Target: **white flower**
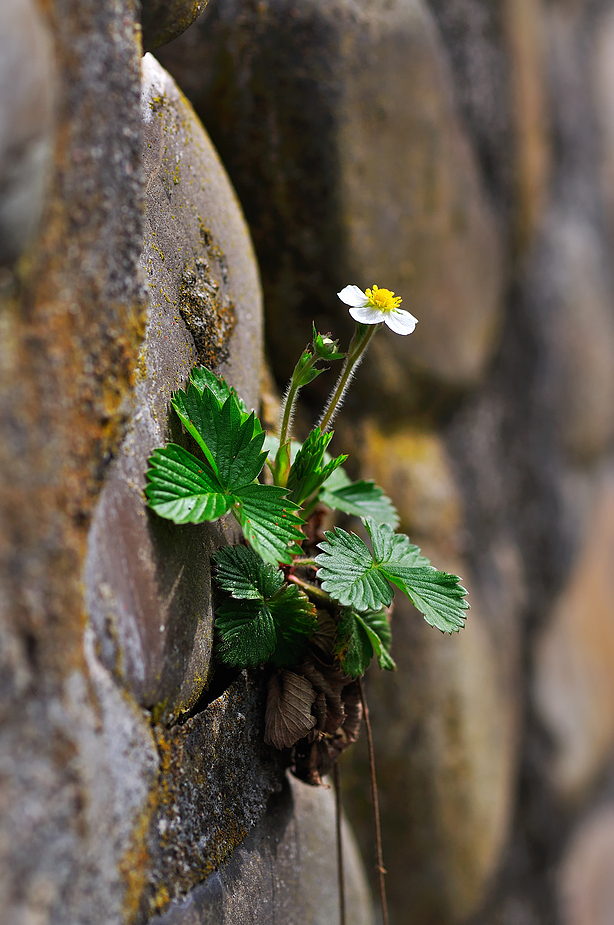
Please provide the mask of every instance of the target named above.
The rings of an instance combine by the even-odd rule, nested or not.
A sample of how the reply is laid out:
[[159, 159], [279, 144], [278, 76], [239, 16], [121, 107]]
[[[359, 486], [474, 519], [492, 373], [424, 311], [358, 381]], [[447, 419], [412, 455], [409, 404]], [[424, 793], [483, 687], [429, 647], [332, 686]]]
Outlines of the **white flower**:
[[364, 324], [373, 324], [384, 323], [394, 332], [403, 335], [407, 335], [413, 332], [418, 320], [408, 312], [397, 307], [403, 300], [399, 297], [395, 297], [394, 293], [387, 289], [381, 289], [376, 285], [364, 292], [354, 285], [348, 285], [338, 293], [338, 297], [346, 304], [350, 306], [349, 313], [355, 320]]

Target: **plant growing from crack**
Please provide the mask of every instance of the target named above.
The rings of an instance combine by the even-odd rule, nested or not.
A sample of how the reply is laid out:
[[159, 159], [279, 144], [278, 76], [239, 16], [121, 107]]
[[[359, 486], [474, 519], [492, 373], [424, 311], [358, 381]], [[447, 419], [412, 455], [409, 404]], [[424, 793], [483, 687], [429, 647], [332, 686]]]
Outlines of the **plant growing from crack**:
[[[279, 749], [290, 748], [293, 773], [313, 785], [336, 766], [336, 758], [356, 737], [364, 717], [371, 752], [371, 736], [361, 679], [374, 656], [384, 670], [392, 670], [390, 615], [395, 589], [406, 595], [430, 624], [445, 633], [457, 632], [464, 626], [468, 605], [458, 577], [435, 569], [406, 535], [394, 532], [400, 520], [392, 502], [372, 480], [352, 481], [343, 468], [347, 455], [328, 456], [332, 423], [354, 374], [376, 332], [385, 324], [396, 334], [409, 335], [417, 323], [389, 289], [346, 287], [338, 294], [357, 324], [346, 353], [339, 351], [337, 342], [313, 329], [313, 339], [298, 360], [286, 392], [277, 436], [266, 435], [257, 417], [224, 381], [202, 366], [193, 369], [188, 386], [173, 393], [172, 407], [200, 450], [199, 456], [172, 442], [151, 455], [146, 494], [149, 506], [159, 515], [178, 524], [212, 521], [232, 512], [242, 529], [246, 544], [220, 549], [215, 556], [217, 583], [226, 597], [216, 614], [217, 656], [225, 664], [245, 669], [271, 663], [265, 722], [265, 742]], [[319, 420], [302, 444], [292, 440], [292, 420], [300, 391], [326, 370], [323, 364], [343, 360], [342, 371]], [[338, 527], [317, 537], [317, 525], [324, 508], [361, 518], [370, 542]], [[378, 836], [378, 860], [384, 917], [387, 922], [380, 841]], [[265, 465], [270, 473], [267, 485], [262, 477]], [[374, 773], [371, 781], [377, 816]]]

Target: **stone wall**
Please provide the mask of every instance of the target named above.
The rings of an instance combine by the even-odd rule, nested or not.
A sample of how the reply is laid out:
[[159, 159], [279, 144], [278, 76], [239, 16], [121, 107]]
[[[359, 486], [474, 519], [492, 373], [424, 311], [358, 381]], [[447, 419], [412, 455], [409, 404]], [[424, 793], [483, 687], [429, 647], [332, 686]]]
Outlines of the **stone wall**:
[[[343, 337], [349, 321], [334, 292], [348, 283], [391, 286], [421, 322], [409, 341], [383, 333], [361, 369], [338, 426], [356, 471], [377, 479], [395, 500], [404, 528], [439, 566], [463, 575], [473, 603], [466, 631], [442, 638], [407, 604], [397, 603], [394, 619], [396, 675], [371, 672], [367, 684], [375, 731], [393, 925], [605, 925], [614, 919], [612, 846], [614, 842], [614, 611], [608, 586], [614, 563], [614, 277], [614, 5], [611, 0], [232, 0], [158, 2], [125, 0], [0, 0], [0, 574], [0, 903], [7, 925], [134, 923], [336, 923], [337, 917], [332, 794], [286, 779], [282, 757], [262, 742], [262, 687], [259, 672], [223, 672], [213, 663], [209, 556], [237, 536], [230, 523], [179, 528], [146, 513], [142, 492], [147, 455], [167, 438], [184, 439], [168, 414], [168, 398], [198, 360], [224, 373], [253, 408], [260, 401], [264, 304], [267, 358], [281, 388], [312, 322]], [[363, 741], [343, 761], [344, 800], [369, 871], [374, 866]], [[369, 890], [350, 826], [344, 834], [351, 925], [374, 922]], [[306, 395], [305, 421], [319, 402], [320, 378]]]

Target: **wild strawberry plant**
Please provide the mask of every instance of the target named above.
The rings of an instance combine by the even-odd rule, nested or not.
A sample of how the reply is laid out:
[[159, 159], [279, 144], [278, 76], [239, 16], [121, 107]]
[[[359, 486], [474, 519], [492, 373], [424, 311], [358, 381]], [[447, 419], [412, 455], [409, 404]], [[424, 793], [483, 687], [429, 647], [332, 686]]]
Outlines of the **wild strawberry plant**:
[[[347, 351], [340, 351], [337, 342], [313, 329], [313, 340], [300, 356], [287, 389], [277, 436], [267, 435], [257, 417], [226, 382], [202, 366], [194, 369], [186, 388], [174, 392], [172, 407], [197, 446], [196, 454], [172, 442], [151, 455], [146, 494], [149, 506], [160, 516], [179, 524], [215, 521], [231, 512], [241, 527], [246, 544], [221, 549], [215, 554], [216, 580], [225, 598], [216, 613], [217, 657], [226, 664], [246, 669], [271, 663], [264, 740], [278, 748], [292, 748], [293, 773], [312, 784], [320, 783], [343, 749], [357, 737], [365, 701], [359, 680], [375, 656], [383, 670], [396, 668], [391, 653], [390, 610], [395, 590], [405, 594], [431, 625], [445, 633], [457, 632], [466, 625], [466, 592], [457, 576], [436, 569], [406, 535], [397, 533], [399, 517], [390, 498], [371, 480], [352, 481], [343, 468], [347, 455], [330, 456], [331, 424], [371, 339], [384, 324], [396, 334], [409, 335], [418, 321], [399, 307], [401, 300], [387, 289], [347, 286], [338, 294], [357, 323]], [[343, 360], [342, 371], [320, 418], [302, 444], [292, 439], [292, 420], [299, 392], [327, 369], [323, 364]], [[337, 527], [314, 540], [312, 526], [325, 508], [362, 519], [365, 538]]]

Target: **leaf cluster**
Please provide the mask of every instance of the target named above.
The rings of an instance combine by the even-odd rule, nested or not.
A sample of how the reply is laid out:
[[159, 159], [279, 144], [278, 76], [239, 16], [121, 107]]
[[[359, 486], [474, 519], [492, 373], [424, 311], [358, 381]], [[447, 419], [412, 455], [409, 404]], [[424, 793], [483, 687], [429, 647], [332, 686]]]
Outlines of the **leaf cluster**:
[[263, 446], [265, 435], [254, 413], [250, 413], [227, 384], [202, 368], [195, 371], [185, 391], [180, 389], [173, 395], [172, 404], [178, 416], [202, 452], [202, 460], [178, 444], [170, 443], [164, 448], [155, 450], [149, 461], [148, 484], [145, 491], [149, 505], [158, 514], [179, 524], [216, 520], [231, 510], [241, 525], [246, 539], [266, 562], [275, 564], [279, 562], [290, 563], [304, 537], [300, 528], [303, 522], [298, 513], [298, 506], [288, 499], [286, 490], [275, 486], [261, 485], [257, 480], [266, 458]]
[[[252, 667], [270, 660], [281, 669], [296, 665], [319, 630], [315, 604], [295, 583], [287, 581], [278, 564], [292, 565], [303, 541], [301, 508], [306, 517], [318, 502], [362, 519], [369, 535], [372, 549], [357, 535], [338, 528], [326, 533], [315, 561], [321, 589], [302, 584], [314, 598], [314, 591], [331, 601], [333, 618], [328, 653], [347, 677], [361, 676], [375, 655], [382, 669], [393, 669], [388, 611], [396, 588], [407, 596], [431, 625], [446, 633], [458, 632], [465, 624], [467, 605], [459, 577], [435, 569], [408, 537], [393, 532], [400, 519], [390, 499], [370, 480], [351, 481], [343, 467], [346, 455], [331, 458], [327, 451], [333, 434], [314, 427], [304, 444], [287, 440], [281, 448], [278, 439], [265, 435], [259, 421], [224, 380], [202, 367], [194, 369], [187, 387], [174, 393], [171, 406], [196, 444], [198, 455], [173, 442], [151, 455], [145, 491], [150, 508], [178, 524], [215, 520], [231, 511], [238, 520], [248, 545], [221, 549], [215, 556], [218, 584], [227, 595], [217, 612], [218, 656], [229, 665]], [[341, 359], [336, 343], [314, 331], [314, 341], [295, 369], [299, 386], [320, 374], [314, 365], [321, 359]], [[266, 458], [274, 474], [284, 470], [284, 484], [264, 485], [259, 480]]]

